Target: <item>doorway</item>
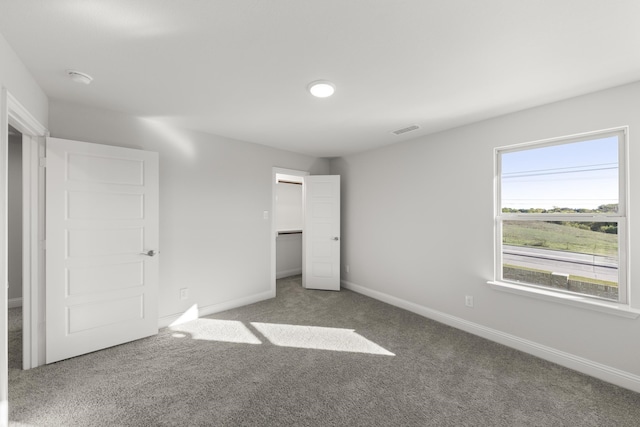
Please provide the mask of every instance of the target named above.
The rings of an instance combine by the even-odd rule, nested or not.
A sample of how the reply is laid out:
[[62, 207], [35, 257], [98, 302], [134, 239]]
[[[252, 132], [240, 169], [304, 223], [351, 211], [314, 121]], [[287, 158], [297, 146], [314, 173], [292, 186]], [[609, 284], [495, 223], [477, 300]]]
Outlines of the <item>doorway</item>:
[[[340, 175], [311, 175], [307, 172], [273, 167], [272, 172], [272, 203], [271, 290], [272, 296], [276, 297], [276, 278], [278, 274], [277, 261], [278, 255], [278, 240], [282, 235], [298, 234], [301, 239], [301, 249], [299, 252], [292, 244], [291, 253], [296, 255], [300, 253], [302, 263], [301, 268], [303, 288], [310, 289], [340, 291]], [[301, 191], [288, 190], [291, 194], [296, 193], [301, 195], [301, 214], [295, 216], [297, 223], [279, 220], [279, 209], [277, 197], [279, 192], [278, 184], [300, 185]], [[280, 271], [280, 277], [286, 277], [290, 274], [295, 274], [298, 267], [287, 270], [283, 267]], [[265, 210], [263, 218], [267, 219], [269, 212]], [[284, 245], [280, 245], [280, 252], [284, 252]], [[298, 207], [296, 195], [295, 203]]]
[[272, 227], [273, 234], [272, 249], [273, 258], [272, 273], [272, 289], [275, 296], [275, 281], [278, 279], [302, 274], [303, 205], [303, 177], [310, 174], [305, 171], [277, 168], [273, 168], [272, 181], [273, 204]]
[[276, 237], [276, 279], [294, 276], [302, 274], [302, 243], [303, 221], [302, 210], [303, 206], [302, 191], [303, 183], [301, 177], [281, 174], [276, 174], [276, 207], [275, 211], [277, 236]]
[[7, 159], [7, 267], [8, 299], [8, 346], [9, 352], [8, 363], [9, 369], [23, 369], [23, 314], [22, 310], [23, 300], [23, 260], [22, 199], [23, 195], [22, 180], [22, 142], [23, 134], [9, 124], [8, 134]]
[[[0, 93], [0, 160], [0, 181], [4, 185], [0, 185], [0, 217], [5, 226], [0, 228], [0, 259], [0, 276], [4, 282], [8, 283], [8, 238], [7, 234], [8, 166], [9, 125], [22, 136], [22, 186], [23, 190], [22, 211], [23, 215], [22, 224], [22, 280], [23, 284], [22, 295], [22, 350], [23, 368], [27, 369], [37, 366], [45, 358], [38, 345], [44, 338], [39, 332], [44, 325], [40, 326], [40, 316], [38, 292], [44, 293], [44, 282], [40, 280], [44, 266], [40, 259], [44, 252], [44, 245], [40, 244], [44, 231], [44, 227], [40, 220], [43, 218], [44, 194], [40, 197], [39, 188], [44, 185], [42, 180], [43, 174], [39, 173], [39, 154], [44, 146], [44, 138], [48, 131], [7, 90], [3, 89]], [[0, 334], [0, 425], [8, 425], [8, 324], [8, 293], [5, 287], [5, 292], [0, 292], [0, 310], [2, 310]]]

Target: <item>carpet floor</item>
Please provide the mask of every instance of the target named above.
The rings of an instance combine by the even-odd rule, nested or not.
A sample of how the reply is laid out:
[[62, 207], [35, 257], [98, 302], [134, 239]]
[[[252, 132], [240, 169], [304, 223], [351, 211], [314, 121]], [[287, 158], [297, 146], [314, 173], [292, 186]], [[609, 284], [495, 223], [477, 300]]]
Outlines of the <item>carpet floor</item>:
[[640, 395], [419, 316], [347, 290], [328, 292], [302, 289], [300, 276], [278, 280], [276, 298], [160, 330], [155, 336], [27, 371], [20, 370], [19, 322], [12, 322], [9, 380], [10, 426], [503, 426], [640, 426]]

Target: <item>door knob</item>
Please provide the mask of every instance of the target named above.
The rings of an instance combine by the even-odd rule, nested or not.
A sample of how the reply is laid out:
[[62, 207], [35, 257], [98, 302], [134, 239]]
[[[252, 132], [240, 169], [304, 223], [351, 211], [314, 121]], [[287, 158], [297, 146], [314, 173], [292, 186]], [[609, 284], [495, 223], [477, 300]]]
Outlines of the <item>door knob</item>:
[[339, 237], [333, 237], [333, 240], [338, 241], [339, 239]]
[[157, 252], [154, 250], [150, 250], [146, 252], [141, 253], [143, 254], [142, 255], [150, 256], [151, 257], [155, 256], [158, 252]]

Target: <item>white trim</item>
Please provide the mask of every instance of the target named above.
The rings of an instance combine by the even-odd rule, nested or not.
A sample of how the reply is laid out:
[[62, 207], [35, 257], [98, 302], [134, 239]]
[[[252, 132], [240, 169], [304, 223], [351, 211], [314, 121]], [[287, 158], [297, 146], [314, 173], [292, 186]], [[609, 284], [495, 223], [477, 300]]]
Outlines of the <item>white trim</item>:
[[632, 319], [637, 319], [640, 315], [640, 310], [632, 308], [625, 304], [595, 299], [575, 294], [563, 293], [536, 287], [520, 285], [497, 281], [487, 281], [492, 289], [535, 298], [571, 306], [581, 308]]
[[6, 285], [8, 280], [7, 271], [7, 194], [7, 182], [8, 176], [7, 163], [9, 106], [8, 93], [6, 88], [2, 88], [0, 103], [0, 317], [2, 320], [0, 326], [0, 426], [8, 426], [8, 306], [8, 294]]
[[34, 136], [48, 136], [49, 134], [48, 130], [36, 119], [28, 111], [15, 97], [5, 89], [2, 92], [6, 94], [7, 108], [8, 124], [15, 128], [23, 134]]
[[[4, 86], [0, 94], [0, 226], [0, 284], [4, 289], [0, 294], [0, 317], [2, 321], [0, 327], [0, 425], [8, 425], [8, 351], [7, 328], [7, 314], [8, 304], [6, 288], [7, 276], [7, 211], [7, 164], [8, 126], [11, 125], [24, 135], [37, 136], [44, 136], [48, 133], [46, 128], [39, 123], [8, 91]], [[37, 289], [38, 283], [33, 281], [33, 276], [30, 284], [23, 281], [23, 299], [25, 297], [24, 288]], [[32, 352], [38, 350], [29, 345], [30, 341], [23, 341], [23, 348], [29, 348]], [[38, 263], [38, 260], [29, 259], [22, 260], [24, 264]]]
[[274, 173], [273, 182], [276, 182], [275, 174], [280, 174], [296, 176], [307, 176], [311, 174], [307, 171], [306, 171], [291, 169], [277, 167], [273, 167]]
[[276, 279], [278, 279], [302, 274], [302, 268], [295, 268], [297, 269], [292, 269], [280, 271], [276, 273]]
[[23, 205], [22, 209], [23, 251], [22, 255], [23, 263], [23, 285], [22, 289], [23, 301], [23, 369], [30, 369], [38, 366], [38, 323], [41, 318], [39, 309], [38, 286], [40, 278], [40, 263], [45, 259], [39, 255], [39, 235], [38, 218], [43, 207], [39, 202], [38, 192], [39, 172], [37, 154], [37, 139], [25, 133], [22, 140], [22, 187]]
[[44, 216], [44, 207], [39, 194], [41, 177], [39, 167], [38, 153], [39, 147], [38, 136], [42, 139], [49, 134], [47, 129], [35, 119], [23, 105], [7, 91], [7, 111], [8, 123], [23, 134], [22, 146], [23, 150], [23, 267], [23, 369], [29, 369], [41, 365], [40, 348], [42, 330], [39, 326], [43, 319], [43, 315], [38, 297], [44, 286], [40, 272], [45, 258], [39, 247], [39, 241], [44, 238], [41, 234], [44, 230], [39, 227], [40, 218]]
[[[637, 316], [631, 308], [630, 290], [631, 284], [629, 267], [630, 253], [628, 224], [630, 216], [628, 210], [629, 186], [629, 160], [628, 156], [629, 136], [629, 126], [626, 125], [607, 129], [599, 130], [494, 148], [494, 280], [489, 282], [493, 289], [504, 290], [518, 294], [552, 300], [555, 294], [557, 303], [559, 302], [613, 314], [621, 314], [626, 317]], [[567, 297], [561, 292], [548, 288], [549, 292], [541, 292], [532, 284], [530, 293], [525, 291], [526, 285], [507, 284], [503, 278], [502, 229], [504, 221], [547, 221], [549, 220], [615, 222], [618, 227], [618, 298], [612, 311], [607, 305], [603, 309], [601, 304], [593, 304], [587, 297], [585, 305], [582, 297]], [[502, 154], [544, 147], [569, 144], [612, 136], [616, 136], [618, 143], [618, 211], [613, 214], [608, 213], [602, 214], [581, 213], [561, 214], [526, 214], [502, 213], [502, 190], [501, 186], [502, 166]]]
[[[202, 317], [251, 304], [270, 299], [275, 297], [275, 292], [269, 291], [225, 302], [202, 307], [198, 307], [198, 317]], [[179, 313], [171, 315], [158, 318], [158, 327], [161, 328], [167, 327], [179, 319], [185, 313]]]
[[436, 321], [512, 348], [516, 349], [602, 380], [636, 392], [640, 392], [640, 376], [605, 365], [528, 340], [487, 327], [438, 311], [377, 291], [343, 280], [342, 283], [345, 288]]
[[527, 149], [531, 146], [548, 146], [565, 143], [577, 142], [583, 139], [586, 139], [592, 136], [603, 136], [620, 132], [628, 133], [629, 125], [619, 126], [610, 128], [579, 133], [543, 139], [538, 140], [506, 145], [494, 148], [496, 151], [507, 152], [519, 151]]
[[44, 269], [44, 253], [39, 245], [45, 229], [39, 224], [44, 218], [44, 186], [40, 183], [43, 179], [43, 173], [39, 166], [39, 140], [43, 137], [23, 134], [23, 260], [30, 260], [27, 263], [23, 262], [23, 369], [34, 368], [42, 364], [39, 355], [41, 351], [39, 345], [43, 329], [38, 325], [45, 320], [40, 297], [44, 295], [44, 277], [42, 273]]
[[[21, 306], [23, 307], [22, 314], [22, 337], [23, 341], [22, 362], [23, 369], [29, 369], [31, 366], [31, 356], [32, 332], [34, 329], [32, 323], [33, 316], [32, 314], [33, 302], [37, 299], [37, 295], [32, 292], [31, 283], [35, 278], [37, 281], [37, 262], [30, 262], [33, 260], [38, 260], [36, 251], [36, 258], [32, 257], [33, 253], [32, 249], [33, 241], [32, 231], [38, 229], [32, 227], [32, 197], [31, 193], [32, 183], [34, 181], [31, 166], [31, 161], [32, 140], [30, 136], [26, 134], [22, 134], [21, 148], [22, 154], [22, 229], [22, 297]], [[36, 233], [36, 248], [37, 246], [37, 231]], [[34, 207], [38, 206], [36, 201]], [[34, 272], [34, 265], [36, 268]]]
[[23, 298], [21, 297], [17, 298], [14, 298], [8, 299], [8, 305], [7, 303], [8, 308], [15, 308], [22, 307], [23, 305]]

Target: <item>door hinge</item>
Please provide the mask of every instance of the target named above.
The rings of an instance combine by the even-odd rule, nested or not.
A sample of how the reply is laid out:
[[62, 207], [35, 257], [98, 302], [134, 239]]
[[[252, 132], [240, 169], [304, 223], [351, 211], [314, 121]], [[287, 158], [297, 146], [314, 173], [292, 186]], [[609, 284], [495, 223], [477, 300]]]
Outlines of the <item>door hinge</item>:
[[45, 157], [41, 157], [40, 159], [39, 157], [39, 167], [44, 168], [46, 168], [47, 164], [46, 158]]
[[46, 252], [46, 240], [41, 240], [40, 242], [40, 246], [41, 250], [45, 250]]

